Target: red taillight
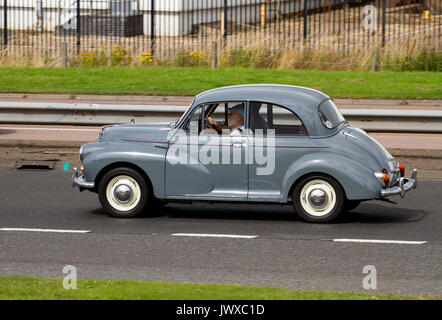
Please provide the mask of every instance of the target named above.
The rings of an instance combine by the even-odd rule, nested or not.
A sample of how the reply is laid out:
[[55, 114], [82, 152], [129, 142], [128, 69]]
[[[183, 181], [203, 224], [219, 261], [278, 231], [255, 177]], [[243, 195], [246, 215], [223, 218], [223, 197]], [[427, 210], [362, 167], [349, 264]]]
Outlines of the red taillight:
[[382, 172], [382, 177], [386, 188], [390, 187], [389, 186], [389, 183], [390, 179], [388, 174], [384, 172], [383, 174]]
[[401, 177], [404, 177], [405, 175], [405, 166], [401, 163], [397, 164], [399, 165], [400, 173]]

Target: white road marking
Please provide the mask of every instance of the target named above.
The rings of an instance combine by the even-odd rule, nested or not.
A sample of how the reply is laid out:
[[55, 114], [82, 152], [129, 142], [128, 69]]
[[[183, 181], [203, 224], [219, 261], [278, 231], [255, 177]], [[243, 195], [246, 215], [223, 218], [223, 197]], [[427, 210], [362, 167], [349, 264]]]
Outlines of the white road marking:
[[38, 232], [57, 233], [89, 233], [92, 231], [88, 230], [70, 230], [50, 229], [44, 229], [26, 228], [0, 228], [0, 231], [10, 231], [29, 232]]
[[392, 240], [382, 240], [364, 239], [333, 239], [333, 242], [347, 242], [366, 243], [373, 243], [392, 244], [416, 244], [414, 245], [424, 244], [428, 242], [426, 241], [412, 241]]
[[50, 131], [75, 131], [94, 132], [99, 132], [100, 129], [99, 128], [95, 129], [77, 128], [58, 128], [32, 127], [28, 128], [24, 127], [0, 127], [0, 129], [9, 130], [7, 129], [18, 130], [31, 130]]
[[251, 239], [259, 237], [255, 235], [237, 235], [217, 234], [211, 234], [183, 233], [176, 233], [171, 235], [175, 236], [179, 236], [194, 237], [205, 237], [224, 238], [232, 238], [247, 239]]

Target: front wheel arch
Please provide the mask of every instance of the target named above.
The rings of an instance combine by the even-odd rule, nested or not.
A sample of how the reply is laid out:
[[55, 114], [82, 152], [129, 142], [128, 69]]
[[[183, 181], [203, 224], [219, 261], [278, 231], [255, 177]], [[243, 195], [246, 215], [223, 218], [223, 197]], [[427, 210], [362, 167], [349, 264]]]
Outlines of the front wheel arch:
[[128, 162], [115, 162], [106, 166], [100, 170], [95, 179], [95, 183], [93, 191], [98, 194], [98, 189], [102, 179], [106, 173], [110, 171], [111, 170], [118, 168], [128, 168], [132, 169], [136, 171], [143, 176], [143, 177], [147, 184], [149, 189], [149, 193], [153, 196], [154, 196], [153, 189], [153, 187], [150, 179], [146, 172], [138, 166], [132, 163]]

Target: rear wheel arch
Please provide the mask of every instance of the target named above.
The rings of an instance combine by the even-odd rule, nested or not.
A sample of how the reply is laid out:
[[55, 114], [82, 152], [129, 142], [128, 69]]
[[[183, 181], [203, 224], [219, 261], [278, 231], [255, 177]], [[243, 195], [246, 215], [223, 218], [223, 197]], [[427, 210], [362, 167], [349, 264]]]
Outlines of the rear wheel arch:
[[[310, 172], [303, 175], [302, 175], [295, 180], [291, 186], [287, 195], [290, 196], [292, 195], [294, 190], [299, 183], [301, 181], [310, 176], [324, 176], [332, 179], [339, 184], [344, 194], [346, 199], [347, 199], [347, 197], [345, 189], [338, 179], [337, 179], [333, 176], [327, 173], [321, 172]], [[288, 198], [287, 201], [288, 202], [289, 202]]]

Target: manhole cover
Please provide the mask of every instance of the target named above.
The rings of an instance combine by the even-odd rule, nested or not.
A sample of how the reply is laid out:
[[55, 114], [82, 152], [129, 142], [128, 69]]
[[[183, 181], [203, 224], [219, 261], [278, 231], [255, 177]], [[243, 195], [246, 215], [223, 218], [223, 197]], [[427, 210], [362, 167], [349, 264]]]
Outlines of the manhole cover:
[[31, 160], [17, 160], [16, 163], [16, 169], [23, 170], [53, 170], [55, 166], [55, 161]]

